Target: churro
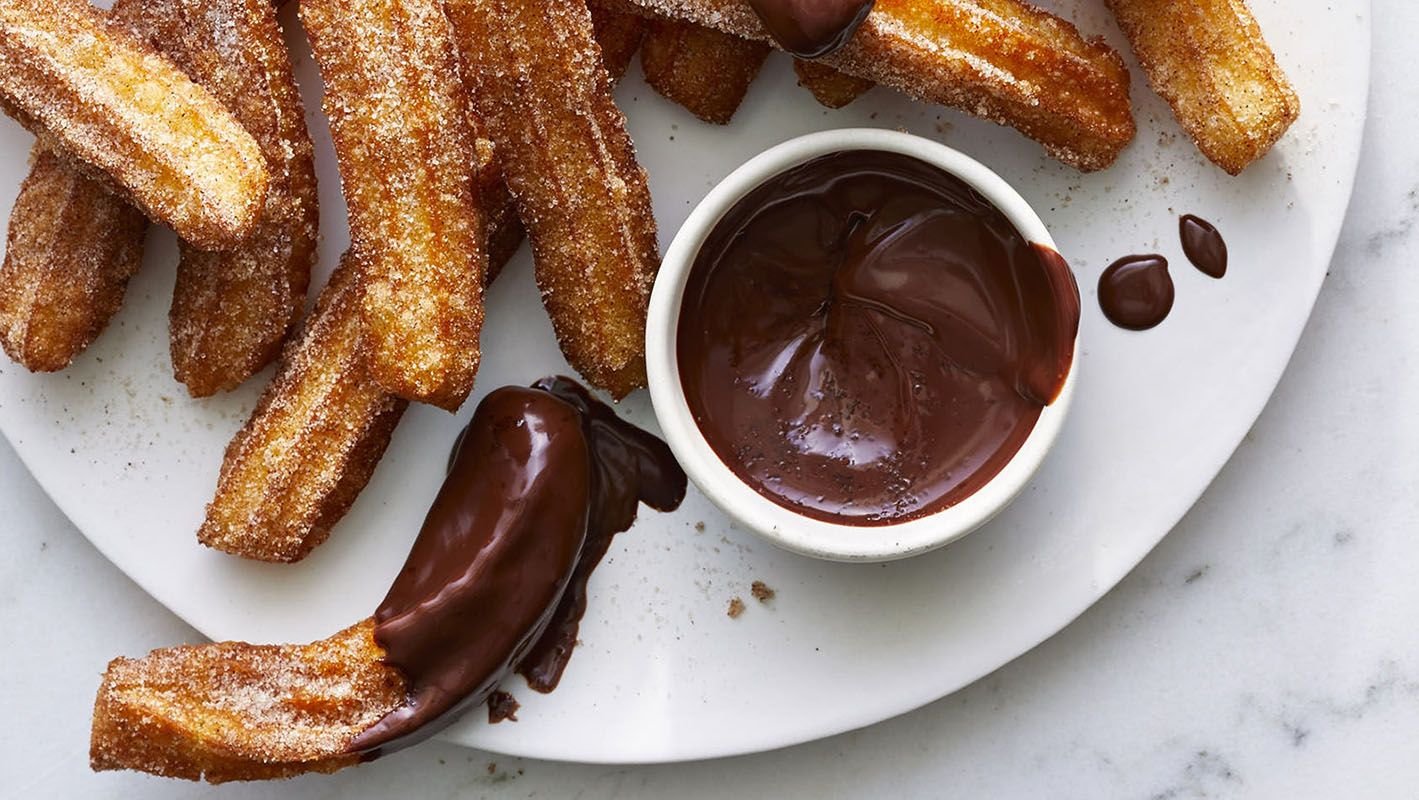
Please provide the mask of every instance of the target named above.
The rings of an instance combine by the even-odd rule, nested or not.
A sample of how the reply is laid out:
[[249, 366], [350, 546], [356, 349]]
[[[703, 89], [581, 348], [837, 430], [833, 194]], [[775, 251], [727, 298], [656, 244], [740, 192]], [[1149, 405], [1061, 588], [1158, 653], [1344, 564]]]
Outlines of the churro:
[[200, 247], [232, 247], [252, 231], [260, 213], [269, 176], [258, 145], [216, 98], [181, 74], [170, 62], [105, 22], [100, 12], [84, 0], [8, 0], [0, 5], [0, 106], [57, 148], [106, 176], [151, 217], [172, 226], [181, 237]]
[[175, 375], [195, 397], [232, 389], [274, 359], [303, 308], [316, 250], [318, 216], [313, 151], [299, 94], [274, 9], [269, 0], [139, 0], [132, 28], [190, 77], [224, 103], [259, 143], [270, 175], [262, 217], [252, 234], [236, 248], [217, 253], [182, 244], [170, 320], [170, 347]]
[[1266, 153], [1297, 118], [1300, 109], [1297, 97], [1244, 0], [1107, 0], [1154, 90], [1170, 104], [1180, 125], [1207, 158], [1234, 176]]
[[771, 48], [762, 42], [752, 41], [693, 24], [667, 19], [650, 20], [641, 51], [641, 62], [646, 83], [659, 94], [680, 105], [702, 120], [715, 124], [728, 124], [760, 70]]
[[452, 0], [446, 6], [458, 35], [465, 74], [478, 114], [499, 151], [498, 159], [532, 242], [536, 276], [564, 354], [587, 379], [620, 398], [644, 383], [644, 325], [650, 286], [658, 266], [658, 249], [649, 192], [621, 114], [611, 96], [609, 80], [592, 33], [590, 14], [580, 2], [549, 5], [531, 0]]
[[[1042, 144], [1051, 156], [1087, 172], [1109, 166], [1136, 133], [1128, 94], [1129, 75], [1120, 56], [1100, 39], [1084, 39], [1072, 24], [1019, 0], [879, 0], [850, 41], [820, 61], [848, 74], [900, 90], [917, 99], [958, 108], [988, 120], [1013, 127]], [[749, 39], [771, 41], [762, 24], [745, 0], [597, 0], [611, 7], [692, 22]]]
[[407, 686], [399, 670], [382, 662], [384, 651], [374, 639], [375, 621], [367, 619], [329, 638], [306, 645], [256, 645], [228, 642], [158, 649], [141, 659], [117, 658], [109, 664], [97, 694], [91, 733], [90, 760], [93, 770], [138, 769], [157, 775], [216, 783], [289, 777], [306, 772], [331, 772], [358, 763], [361, 755], [345, 750], [353, 737], [405, 702]]
[[603, 62], [613, 82], [623, 76], [636, 52], [641, 46], [645, 31], [646, 22], [641, 16], [598, 7], [591, 7], [591, 13], [594, 36], [601, 50]]
[[550, 692], [569, 660], [586, 603], [587, 580], [615, 534], [631, 527], [641, 502], [667, 512], [683, 501], [687, 479], [664, 442], [628, 423], [568, 378], [546, 378], [529, 387], [502, 387], [485, 396], [457, 443], [451, 466], [401, 569], [371, 617], [327, 639], [304, 646], [257, 646], [234, 642], [158, 650], [142, 659], [111, 661], [95, 702], [90, 762], [95, 769], [129, 769], [212, 782], [283, 777], [309, 771], [330, 772], [418, 742], [485, 701], [516, 668], [549, 682], [531, 686]]
[[874, 82], [853, 76], [816, 61], [801, 59], [794, 59], [794, 69], [797, 76], [799, 85], [809, 90], [820, 104], [828, 108], [835, 109], [844, 107], [875, 86]]
[[264, 561], [289, 562], [300, 560], [329, 535], [330, 528], [344, 515], [370, 477], [408, 403], [388, 393], [369, 376], [364, 355], [359, 279], [363, 266], [355, 255], [347, 253], [323, 290], [303, 332], [288, 346], [283, 365], [266, 389], [247, 423], [228, 445], [217, 488], [197, 537], [203, 544], [236, 555]]
[[455, 410], [470, 392], [479, 361], [478, 337], [483, 317], [481, 289], [487, 262], [472, 165], [477, 160], [476, 137], [448, 23], [439, 0], [302, 0], [300, 14], [325, 83], [324, 107], [329, 120], [349, 212], [352, 244], [365, 264], [363, 308], [371, 374], [391, 393]]
[[0, 342], [10, 357], [31, 371], [48, 372], [64, 369], [98, 336], [121, 306], [128, 281], [141, 265], [147, 219], [126, 200], [110, 191], [105, 181], [89, 176], [42, 143], [35, 146], [30, 172], [11, 211], [4, 264], [0, 271]]
[[[323, 290], [303, 331], [287, 346], [284, 360], [246, 424], [227, 448], [216, 490], [198, 534], [201, 543], [232, 554], [263, 561], [290, 562], [300, 560], [327, 537], [366, 485], [385, 450], [408, 403], [385, 391], [368, 373], [363, 357], [358, 256], [347, 253]], [[522, 228], [501, 181], [492, 144], [482, 139], [477, 150], [479, 191], [488, 221], [489, 280], [496, 276], [521, 242]]]

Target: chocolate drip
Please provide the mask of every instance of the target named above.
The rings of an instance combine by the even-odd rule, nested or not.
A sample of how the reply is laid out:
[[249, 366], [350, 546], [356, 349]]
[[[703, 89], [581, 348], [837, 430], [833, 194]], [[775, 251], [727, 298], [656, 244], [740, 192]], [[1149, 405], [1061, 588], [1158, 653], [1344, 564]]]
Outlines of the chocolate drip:
[[1000, 211], [958, 178], [912, 157], [875, 151], [845, 151], [816, 159], [772, 177], [741, 199], [707, 237], [691, 270], [678, 323], [677, 355], [691, 412], [710, 445], [729, 468], [764, 497], [807, 516], [846, 524], [879, 525], [917, 517], [961, 501], [999, 472], [1027, 438], [1044, 406], [1055, 399], [1070, 368], [1079, 317], [1078, 291], [1068, 266], [1054, 250], [1029, 243]]
[[1227, 246], [1219, 231], [1210, 223], [1194, 215], [1188, 214], [1181, 217], [1179, 221], [1180, 238], [1185, 255], [1200, 271], [1214, 278], [1222, 278], [1226, 272], [1228, 260]]
[[[612, 534], [631, 525], [639, 498], [667, 511], [683, 497], [685, 479], [662, 442], [625, 422], [567, 378], [541, 380], [532, 388], [506, 387], [490, 393], [476, 409], [447, 476], [405, 564], [375, 615], [375, 639], [409, 683], [409, 701], [355, 738], [347, 749], [373, 756], [420, 741], [455, 720], [468, 707], [481, 705], [523, 658], [538, 649], [544, 633], [561, 638], [571, 623], [571, 642], [585, 602], [584, 580]], [[580, 598], [572, 613], [564, 610], [567, 586], [575, 581]]]
[[782, 49], [800, 58], [811, 59], [827, 55], [844, 45], [856, 31], [872, 9], [873, 0], [748, 0], [769, 33]]
[[661, 512], [675, 510], [684, 499], [688, 479], [663, 440], [620, 419], [611, 408], [593, 398], [585, 388], [567, 378], [544, 379], [533, 385], [576, 407], [581, 412], [594, 456], [592, 464], [592, 499], [585, 543], [566, 589], [543, 634], [516, 667], [535, 691], [550, 692], [557, 686], [575, 646], [579, 624], [587, 605], [587, 584], [590, 576], [605, 554], [614, 535], [629, 528], [635, 518], [638, 501]]
[[1168, 270], [1168, 262], [1163, 256], [1155, 254], [1125, 256], [1112, 263], [1099, 277], [1098, 296], [1102, 311], [1113, 324], [1131, 330], [1145, 330], [1160, 324], [1171, 310], [1174, 300], [1174, 286]]

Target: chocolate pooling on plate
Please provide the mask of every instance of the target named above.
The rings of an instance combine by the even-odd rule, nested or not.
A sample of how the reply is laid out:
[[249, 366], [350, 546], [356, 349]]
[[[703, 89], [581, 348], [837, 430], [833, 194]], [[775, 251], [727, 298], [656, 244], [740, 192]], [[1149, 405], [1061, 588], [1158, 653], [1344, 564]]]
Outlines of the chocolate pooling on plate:
[[851, 38], [873, 7], [873, 0], [748, 0], [769, 34], [782, 49], [800, 58], [811, 59], [827, 55], [841, 47]]
[[1225, 275], [1228, 262], [1228, 253], [1225, 241], [1218, 230], [1210, 223], [1194, 215], [1188, 214], [1181, 217], [1179, 221], [1180, 240], [1185, 254], [1189, 260], [1198, 270], [1211, 277], [1220, 279]]
[[1138, 331], [1149, 329], [1161, 323], [1167, 316], [1173, 306], [1175, 290], [1168, 268], [1168, 262], [1163, 256], [1155, 254], [1141, 254], [1122, 257], [1114, 262], [1101, 273], [1098, 285], [1098, 297], [1101, 309], [1110, 322], [1122, 328]]
[[1033, 429], [1043, 407], [1056, 398], [1070, 369], [1079, 317], [1079, 296], [1071, 271], [1056, 251], [1028, 242], [1001, 211], [959, 178], [913, 157], [878, 151], [845, 151], [814, 159], [770, 178], [740, 199], [710, 232], [692, 264], [678, 321], [677, 357], [688, 406], [710, 447], [742, 481], [773, 502], [812, 518], [869, 527], [914, 518], [958, 502], [978, 490], [1010, 461]]
[[347, 749], [372, 756], [420, 741], [453, 721], [465, 709], [485, 703], [501, 681], [523, 664], [548, 688], [554, 686], [569, 656], [586, 602], [585, 583], [614, 534], [631, 526], [639, 502], [670, 511], [683, 499], [687, 480], [662, 441], [624, 421], [575, 382], [561, 377], [541, 380], [529, 388], [507, 387], [494, 391], [480, 403], [463, 437], [448, 474], [399, 575], [375, 613], [375, 640], [386, 652], [385, 661], [399, 669], [408, 681], [408, 701], [355, 738]]

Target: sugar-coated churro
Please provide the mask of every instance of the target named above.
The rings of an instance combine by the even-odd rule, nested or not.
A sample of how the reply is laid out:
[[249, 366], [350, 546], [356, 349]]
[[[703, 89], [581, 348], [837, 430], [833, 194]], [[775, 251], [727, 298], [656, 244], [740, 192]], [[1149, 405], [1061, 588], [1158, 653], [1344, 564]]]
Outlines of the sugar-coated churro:
[[128, 769], [213, 782], [283, 777], [309, 771], [330, 772], [422, 740], [488, 699], [500, 682], [521, 669], [539, 692], [554, 689], [570, 658], [587, 600], [587, 580], [616, 534], [632, 526], [641, 503], [665, 512], [679, 506], [688, 482], [665, 442], [630, 424], [571, 379], [549, 376], [528, 387], [500, 387], [484, 397], [457, 442], [448, 472], [401, 569], [371, 617], [330, 638], [303, 646], [260, 646], [231, 642], [158, 650], [141, 659], [111, 661], [95, 703], [90, 761], [95, 769]]
[[619, 80], [625, 72], [644, 39], [646, 22], [642, 16], [596, 7], [591, 7], [591, 12], [594, 36], [601, 50], [604, 64], [613, 81]]
[[[328, 536], [365, 486], [386, 449], [408, 403], [388, 393], [369, 374], [362, 358], [362, 318], [358, 294], [360, 266], [354, 253], [347, 253], [327, 284], [301, 334], [288, 344], [283, 362], [251, 416], [227, 448], [218, 484], [197, 538], [205, 544], [232, 554], [263, 561], [299, 561]], [[477, 173], [488, 226], [489, 278], [495, 277], [520, 244], [522, 229], [496, 168], [492, 143], [481, 141]]]
[[794, 68], [799, 85], [809, 90], [821, 105], [834, 109], [841, 108], [849, 104], [875, 86], [874, 82], [853, 76], [816, 61], [801, 59], [794, 59]]
[[564, 355], [588, 380], [620, 397], [644, 383], [644, 324], [650, 286], [659, 263], [655, 227], [644, 171], [640, 168], [593, 38], [590, 13], [578, 2], [548, 5], [530, 0], [454, 0], [446, 5], [458, 35], [465, 73], [478, 114], [499, 151], [499, 162], [532, 241], [536, 275]]
[[87, 175], [44, 144], [36, 144], [30, 172], [11, 211], [4, 264], [0, 271], [0, 342], [10, 357], [31, 371], [50, 372], [65, 369], [98, 335], [121, 306], [127, 283], [141, 265], [147, 220], [129, 201], [114, 194], [105, 181]]
[[371, 373], [391, 393], [455, 410], [471, 390], [479, 359], [478, 338], [483, 316], [481, 288], [486, 267], [482, 223], [475, 192], [476, 137], [447, 19], [439, 0], [302, 0], [300, 14], [325, 83], [325, 106], [337, 154], [349, 215], [352, 243], [365, 263], [363, 307]]
[[1299, 115], [1300, 105], [1297, 97], [1244, 0], [1107, 0], [1153, 88], [1170, 104], [1180, 124], [1206, 157], [1232, 175], [1267, 153]]
[[0, 106], [57, 148], [106, 176], [152, 217], [173, 227], [181, 237], [196, 245], [209, 248], [232, 247], [252, 231], [262, 208], [268, 176], [259, 146], [217, 99], [181, 74], [170, 62], [105, 22], [100, 12], [84, 0], [8, 0], [0, 5]]
[[328, 638], [306, 645], [256, 645], [228, 642], [157, 649], [141, 659], [118, 658], [109, 663], [95, 701], [89, 759], [94, 770], [138, 769], [161, 776], [212, 782], [284, 778], [308, 772], [330, 772], [359, 763], [361, 755], [345, 751], [348, 742], [406, 700], [405, 680], [397, 669], [383, 662], [384, 652], [374, 638], [375, 622], [369, 618]]
[[197, 397], [232, 389], [273, 360], [304, 306], [310, 271], [315, 259], [318, 216], [313, 151], [300, 98], [275, 12], [270, 0], [137, 0], [129, 27], [225, 104], [260, 145], [270, 176], [262, 217], [252, 234], [236, 248], [216, 253], [183, 244], [170, 316], [172, 360], [176, 377]]
[[408, 403], [386, 392], [368, 373], [365, 358], [359, 284], [362, 264], [348, 252], [324, 289], [304, 330], [288, 347], [282, 366], [267, 388], [248, 422], [228, 446], [214, 497], [197, 536], [203, 544], [233, 554], [264, 561], [289, 562], [300, 560], [325, 539], [334, 523], [342, 517], [370, 477]]
[[[1129, 75], [1120, 56], [1101, 39], [1084, 39], [1074, 25], [1020, 0], [879, 0], [850, 41], [821, 62], [851, 75], [895, 88], [917, 99], [955, 107], [1000, 124], [1010, 125], [1042, 144], [1053, 157], [1082, 170], [1098, 170], [1111, 164], [1136, 133], [1128, 94]], [[771, 41], [747, 0], [596, 0], [603, 5], [696, 23], [746, 38]]]
[[704, 121], [716, 124], [727, 124], [741, 103], [771, 49], [766, 43], [748, 40], [697, 25], [668, 19], [650, 20], [641, 51], [641, 62], [646, 83], [658, 93], [685, 108]]

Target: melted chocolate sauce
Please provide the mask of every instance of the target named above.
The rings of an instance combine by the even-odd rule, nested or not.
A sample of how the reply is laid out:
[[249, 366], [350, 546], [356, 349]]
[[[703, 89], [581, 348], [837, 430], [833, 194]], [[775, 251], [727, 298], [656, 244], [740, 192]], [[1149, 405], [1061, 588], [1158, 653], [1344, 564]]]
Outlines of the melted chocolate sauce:
[[1000, 211], [956, 177], [909, 156], [872, 151], [847, 151], [818, 158], [768, 179], [733, 206], [702, 244], [688, 280], [678, 326], [677, 355], [689, 407], [703, 435], [725, 464], [762, 496], [808, 517], [869, 527], [908, 519], [954, 504], [979, 489], [1009, 461], [1032, 431], [1042, 407], [1055, 399], [1070, 368], [1079, 316], [1079, 296], [1071, 272], [1057, 252], [1027, 242]]
[[1210, 223], [1194, 215], [1181, 216], [1179, 223], [1180, 237], [1185, 255], [1200, 271], [1214, 278], [1222, 278], [1227, 270], [1228, 253], [1225, 241], [1217, 229]]
[[592, 397], [586, 389], [568, 378], [544, 379], [533, 385], [579, 409], [593, 455], [591, 474], [591, 502], [585, 542], [566, 589], [544, 632], [516, 667], [535, 691], [550, 692], [557, 686], [575, 645], [580, 621], [587, 607], [587, 580], [605, 554], [614, 535], [629, 528], [635, 519], [638, 501], [662, 513], [677, 508], [685, 496], [688, 481], [665, 441], [620, 419], [611, 408]]
[[1145, 330], [1160, 324], [1171, 310], [1174, 300], [1174, 286], [1168, 270], [1168, 262], [1163, 256], [1154, 254], [1124, 256], [1113, 263], [1099, 276], [1098, 297], [1102, 311], [1113, 324], [1131, 330]]
[[638, 499], [666, 511], [683, 499], [685, 477], [661, 441], [625, 422], [567, 378], [541, 380], [531, 388], [506, 387], [490, 393], [476, 409], [446, 479], [402, 569], [376, 613], [375, 639], [409, 683], [408, 703], [391, 712], [354, 739], [347, 749], [373, 756], [420, 741], [452, 721], [466, 708], [484, 703], [502, 680], [526, 658], [543, 662], [544, 635], [559, 643], [571, 632], [567, 645], [556, 648], [557, 672], [565, 664], [585, 602], [585, 580], [612, 535], [632, 524]]
[[844, 45], [856, 31], [872, 9], [873, 0], [748, 0], [769, 33], [782, 49], [800, 58], [811, 59], [827, 55]]

